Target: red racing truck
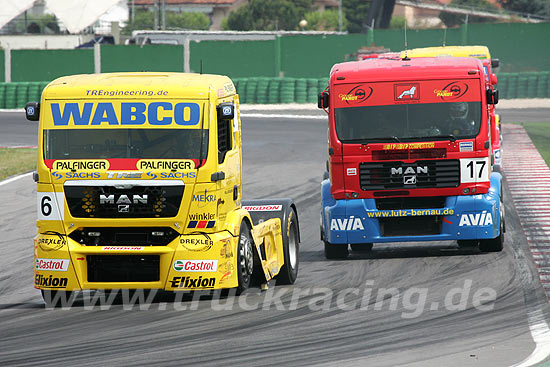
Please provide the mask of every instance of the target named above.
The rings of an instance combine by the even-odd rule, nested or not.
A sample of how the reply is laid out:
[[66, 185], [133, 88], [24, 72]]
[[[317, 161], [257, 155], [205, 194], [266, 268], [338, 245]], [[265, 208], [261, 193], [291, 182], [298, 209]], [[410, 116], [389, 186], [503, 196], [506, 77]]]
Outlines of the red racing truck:
[[349, 244], [354, 251], [369, 251], [374, 243], [457, 240], [460, 246], [478, 246], [483, 252], [502, 251], [505, 227], [502, 199], [502, 176], [492, 168], [489, 106], [498, 103], [498, 94], [486, 84], [482, 61], [471, 58], [406, 58], [400, 59], [375, 59], [337, 64], [331, 69], [329, 87], [319, 95], [318, 105], [329, 114], [329, 177], [322, 182], [321, 235], [327, 259], [347, 258]]

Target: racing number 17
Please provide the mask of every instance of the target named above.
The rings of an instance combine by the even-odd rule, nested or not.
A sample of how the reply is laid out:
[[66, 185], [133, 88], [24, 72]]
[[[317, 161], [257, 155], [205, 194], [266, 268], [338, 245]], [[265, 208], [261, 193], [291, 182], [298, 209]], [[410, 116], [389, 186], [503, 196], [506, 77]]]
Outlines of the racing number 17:
[[471, 161], [465, 166], [470, 169], [470, 178], [472, 178], [472, 179], [476, 176], [481, 179], [483, 174], [483, 169], [484, 169], [486, 165], [486, 161]]

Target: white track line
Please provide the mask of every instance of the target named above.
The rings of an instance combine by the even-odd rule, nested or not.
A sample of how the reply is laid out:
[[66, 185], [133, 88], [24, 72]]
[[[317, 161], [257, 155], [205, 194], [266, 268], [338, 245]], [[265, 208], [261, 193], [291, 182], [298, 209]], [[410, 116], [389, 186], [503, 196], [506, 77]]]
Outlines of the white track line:
[[[502, 125], [506, 135], [506, 143], [511, 147], [517, 147], [512, 151], [504, 150], [503, 164], [504, 168], [504, 174], [508, 183], [516, 209], [538, 272], [540, 280], [547, 297], [550, 293], [550, 277], [545, 263], [550, 260], [550, 234], [547, 229], [550, 225], [550, 219], [548, 214], [550, 189], [547, 185], [550, 175], [550, 170], [536, 149], [522, 126], [516, 125]], [[545, 360], [550, 354], [550, 329], [545, 319], [544, 313], [540, 308], [535, 311], [527, 311], [529, 328], [535, 345], [533, 352], [525, 359], [511, 367], [526, 367], [535, 365]]]
[[2, 186], [25, 177], [32, 176], [33, 172], [30, 172], [23, 174], [6, 179], [7, 180], [0, 181], [0, 186]]
[[241, 117], [248, 118], [272, 118], [305, 119], [317, 119], [326, 120], [328, 116], [324, 115], [309, 115], [287, 114], [273, 114], [251, 113], [243, 113], [242, 112]]

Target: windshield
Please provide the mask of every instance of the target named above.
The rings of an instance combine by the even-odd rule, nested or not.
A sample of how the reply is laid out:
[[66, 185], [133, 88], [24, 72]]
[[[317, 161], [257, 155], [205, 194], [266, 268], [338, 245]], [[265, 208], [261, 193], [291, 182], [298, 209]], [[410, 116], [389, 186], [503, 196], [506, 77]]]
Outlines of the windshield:
[[380, 141], [422, 140], [426, 138], [435, 139], [445, 139], [450, 138], [454, 139], [473, 138], [479, 133], [481, 122], [481, 102], [446, 102], [444, 103], [428, 103], [375, 106], [347, 107], [335, 109], [335, 126], [339, 140], [343, 142]]
[[[204, 129], [100, 129], [96, 130], [88, 129], [56, 129], [44, 131], [44, 143], [45, 159], [99, 159], [122, 158], [159, 159], [206, 159], [208, 148], [208, 130]], [[202, 137], [202, 157], [201, 154], [201, 135]]]

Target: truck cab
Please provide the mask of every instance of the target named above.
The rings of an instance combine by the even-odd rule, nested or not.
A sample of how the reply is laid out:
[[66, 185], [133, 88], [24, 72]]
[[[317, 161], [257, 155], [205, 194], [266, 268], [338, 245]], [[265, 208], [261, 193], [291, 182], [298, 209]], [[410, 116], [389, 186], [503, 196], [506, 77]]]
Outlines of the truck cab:
[[497, 96], [486, 84], [482, 63], [475, 58], [435, 58], [373, 59], [367, 61], [336, 64], [331, 71], [328, 90], [319, 95], [319, 106], [327, 111], [329, 116], [329, 179], [322, 181], [321, 237], [324, 243], [327, 258], [347, 258], [349, 244], [357, 251], [369, 251], [373, 243], [396, 242], [458, 240], [461, 245], [479, 245], [482, 250], [497, 251], [502, 249], [502, 236], [504, 225], [501, 202], [501, 175], [492, 171], [489, 117], [488, 105], [495, 103]]
[[[173, 73], [116, 73], [95, 75], [79, 75], [59, 78], [45, 87], [41, 102], [26, 105], [27, 119], [40, 121], [37, 166], [37, 234], [35, 240], [35, 287], [47, 294], [87, 289], [161, 289], [169, 291], [237, 288], [242, 292], [256, 276], [262, 284], [277, 276], [288, 283], [294, 282], [297, 274], [297, 250], [299, 235], [296, 208], [290, 199], [262, 202], [279, 208], [266, 214], [254, 202], [242, 203], [242, 172], [241, 125], [238, 96], [231, 80], [225, 76]], [[59, 264], [57, 269], [42, 264]]]

